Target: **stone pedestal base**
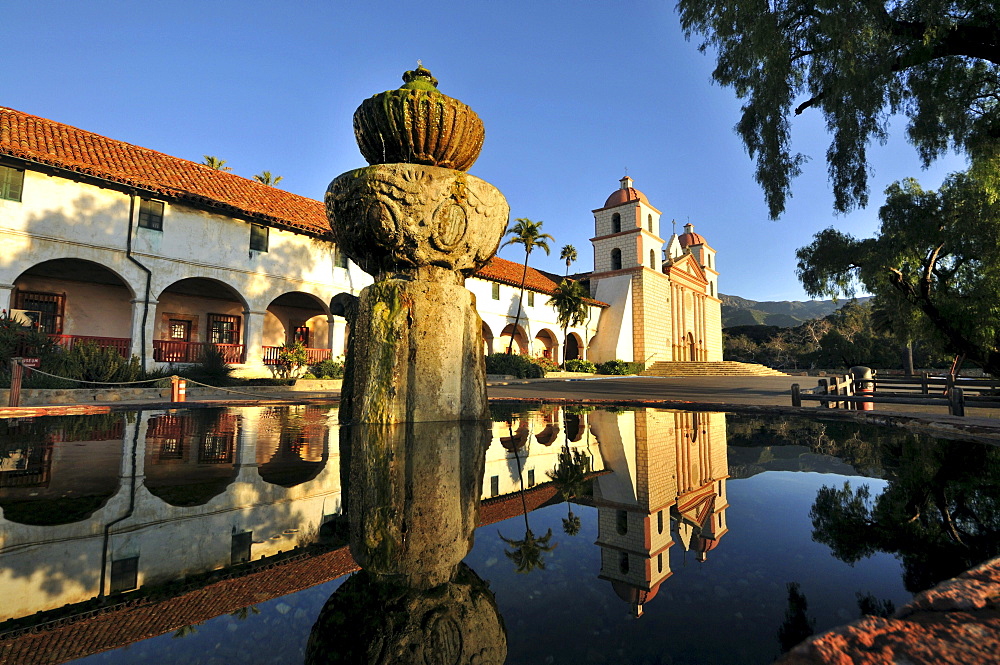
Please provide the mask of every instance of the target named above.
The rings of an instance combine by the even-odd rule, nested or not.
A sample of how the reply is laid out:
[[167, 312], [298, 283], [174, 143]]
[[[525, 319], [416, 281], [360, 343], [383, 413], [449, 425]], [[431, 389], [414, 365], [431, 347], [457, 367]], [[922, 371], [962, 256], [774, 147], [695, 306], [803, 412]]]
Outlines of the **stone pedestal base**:
[[363, 290], [359, 301], [357, 318], [351, 332], [350, 376], [346, 377], [340, 419], [345, 422], [382, 423], [489, 420], [482, 341], [482, 322], [476, 310], [474, 296], [460, 284], [390, 278], [381, 280]]

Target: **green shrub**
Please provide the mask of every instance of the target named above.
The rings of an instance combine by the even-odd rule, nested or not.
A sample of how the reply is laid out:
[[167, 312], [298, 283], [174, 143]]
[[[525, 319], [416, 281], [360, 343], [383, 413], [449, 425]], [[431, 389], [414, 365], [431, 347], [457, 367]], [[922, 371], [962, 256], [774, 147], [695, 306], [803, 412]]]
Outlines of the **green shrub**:
[[486, 357], [486, 368], [487, 374], [511, 375], [519, 378], [542, 378], [545, 372], [543, 368], [526, 356], [502, 353], [496, 353]]
[[305, 345], [301, 341], [297, 341], [291, 344], [287, 343], [281, 346], [278, 353], [279, 364], [275, 367], [283, 378], [291, 378], [296, 376], [300, 370], [308, 364], [308, 357]]
[[[0, 384], [9, 388], [11, 363], [11, 357], [24, 357], [39, 358], [41, 362], [40, 369], [55, 374], [55, 362], [62, 355], [62, 351], [56, 342], [43, 333], [24, 326], [12, 317], [4, 310], [0, 315]], [[23, 385], [27, 387], [48, 387], [40, 384], [58, 381], [36, 373], [25, 379]], [[65, 385], [51, 386], [53, 387], [71, 387], [65, 382], [58, 382]]]
[[296, 379], [282, 378], [250, 378], [241, 382], [249, 386], [291, 386], [295, 384]]
[[343, 378], [344, 372], [344, 365], [343, 361], [331, 359], [326, 359], [309, 367], [309, 371], [314, 377], [322, 379], [336, 379]]
[[234, 380], [231, 376], [235, 368], [228, 364], [222, 351], [216, 345], [208, 345], [200, 362], [184, 369], [178, 370], [178, 374], [194, 381], [214, 386], [221, 386], [232, 385]]
[[72, 349], [59, 355], [52, 366], [57, 370], [51, 373], [64, 377], [89, 382], [78, 386], [84, 388], [91, 387], [95, 384], [129, 383], [138, 380], [144, 375], [139, 358], [133, 355], [125, 359], [116, 349], [99, 346], [90, 342], [81, 342], [73, 345]]
[[559, 371], [560, 367], [556, 362], [543, 356], [539, 356], [535, 357], [529, 357], [528, 359], [535, 364], [542, 368], [544, 372]]
[[616, 359], [601, 363], [596, 366], [597, 373], [605, 375], [628, 375], [637, 374], [643, 370], [643, 363], [639, 362], [630, 362]]
[[306, 372], [300, 377], [298, 377], [302, 379], [313, 380], [318, 378], [315, 375], [310, 372]]
[[588, 373], [596, 373], [597, 369], [595, 363], [581, 359], [572, 359], [565, 362], [564, 367], [565, 371], [571, 372]]

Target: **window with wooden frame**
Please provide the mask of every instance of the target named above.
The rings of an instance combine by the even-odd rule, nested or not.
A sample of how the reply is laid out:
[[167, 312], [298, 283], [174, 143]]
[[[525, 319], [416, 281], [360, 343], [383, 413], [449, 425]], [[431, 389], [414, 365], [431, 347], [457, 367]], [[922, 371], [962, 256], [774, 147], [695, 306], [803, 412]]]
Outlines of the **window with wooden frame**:
[[159, 201], [155, 201], [147, 199], [142, 199], [140, 203], [138, 221], [138, 226], [144, 228], [153, 230], [162, 231], [163, 226], [164, 204]]
[[234, 565], [241, 563], [247, 562], [251, 560], [251, 548], [253, 537], [253, 531], [248, 531], [241, 533], [233, 534], [231, 542], [231, 564]]
[[22, 197], [24, 174], [24, 170], [8, 166], [0, 165], [0, 199], [21, 202]]
[[208, 341], [213, 344], [240, 344], [240, 316], [216, 314], [209, 313], [208, 318], [209, 332]]
[[62, 294], [19, 290], [15, 292], [14, 308], [38, 313], [34, 316], [39, 331], [48, 334], [62, 334], [66, 295]]
[[110, 594], [118, 593], [132, 590], [137, 588], [138, 568], [138, 563], [139, 557], [136, 556], [112, 561], [111, 567]]
[[335, 250], [335, 267], [340, 268], [346, 269], [349, 267], [348, 262], [348, 258], [346, 254], [338, 247]]
[[293, 324], [293, 334], [292, 343], [300, 342], [308, 349], [310, 341], [310, 332], [309, 327], [302, 323], [298, 324]]
[[535, 296], [534, 292], [529, 291], [527, 295], [527, 306], [532, 307], [534, 306], [535, 302]]
[[492, 288], [491, 295], [493, 300], [500, 300], [500, 284], [495, 282], [492, 284]]
[[269, 239], [269, 227], [258, 224], [250, 224], [250, 251], [267, 252]]

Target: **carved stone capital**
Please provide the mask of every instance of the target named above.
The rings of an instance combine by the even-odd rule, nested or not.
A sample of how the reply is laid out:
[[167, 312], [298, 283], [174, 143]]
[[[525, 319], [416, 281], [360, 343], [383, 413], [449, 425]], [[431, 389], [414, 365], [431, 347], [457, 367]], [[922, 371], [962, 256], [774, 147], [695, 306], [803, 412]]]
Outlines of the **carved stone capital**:
[[375, 165], [344, 173], [332, 182], [326, 194], [326, 206], [336, 243], [360, 268], [373, 275], [391, 272], [417, 273], [420, 268], [435, 267], [458, 272], [467, 277], [478, 269], [496, 252], [509, 219], [509, 207], [503, 195], [492, 185], [464, 172], [431, 166], [398, 163]]

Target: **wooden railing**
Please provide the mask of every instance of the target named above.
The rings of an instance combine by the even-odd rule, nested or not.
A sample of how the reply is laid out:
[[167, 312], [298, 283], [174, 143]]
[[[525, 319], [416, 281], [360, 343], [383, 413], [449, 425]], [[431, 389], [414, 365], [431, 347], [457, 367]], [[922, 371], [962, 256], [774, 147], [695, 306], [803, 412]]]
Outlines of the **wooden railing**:
[[[859, 386], [850, 375], [819, 380], [818, 387], [811, 389], [802, 389], [797, 383], [791, 386], [792, 406], [801, 408], [803, 400], [820, 402], [821, 407], [870, 410], [877, 404], [897, 405], [946, 406], [950, 415], [964, 416], [966, 407], [1000, 408], [1000, 399], [991, 395], [967, 395], [965, 391], [991, 392], [997, 380], [987, 379], [970, 379], [947, 377], [935, 378], [925, 375], [911, 379], [877, 379], [864, 382]], [[909, 389], [909, 393], [900, 391]], [[892, 391], [886, 390], [891, 385]]]
[[226, 363], [233, 364], [243, 364], [244, 344], [217, 344], [193, 342], [187, 342], [172, 340], [153, 340], [153, 359], [158, 362], [194, 363], [204, 361], [206, 350], [210, 347], [214, 347], [221, 352]]
[[127, 358], [130, 356], [131, 338], [120, 338], [93, 336], [77, 335], [65, 335], [51, 334], [47, 336], [53, 340], [60, 346], [69, 352], [75, 345], [83, 343], [93, 344], [101, 348], [113, 348], [123, 357]]
[[[332, 349], [311, 348], [306, 348], [307, 363], [311, 365], [332, 358]], [[274, 365], [281, 364], [280, 357], [281, 346], [262, 346], [263, 355], [263, 363], [267, 365]]]

